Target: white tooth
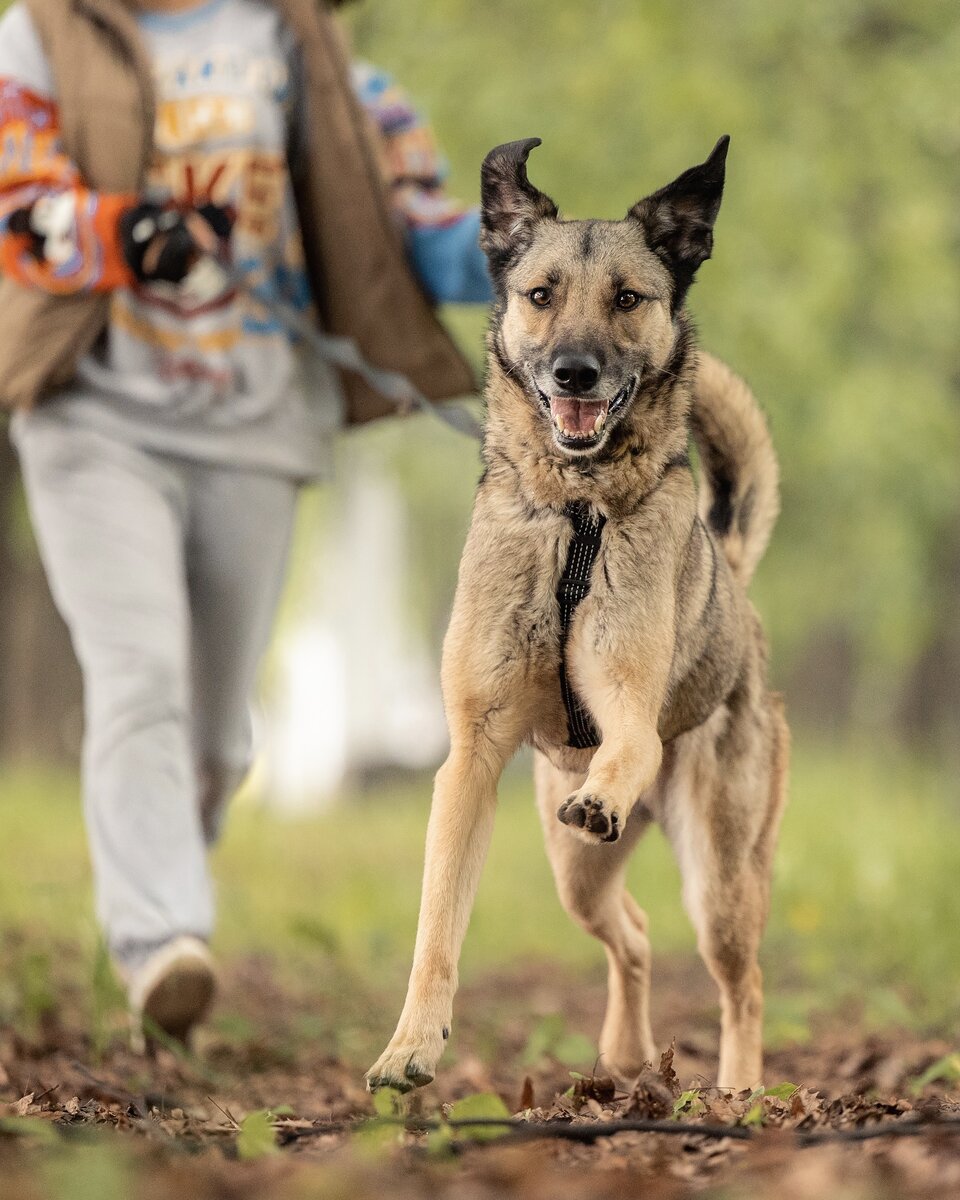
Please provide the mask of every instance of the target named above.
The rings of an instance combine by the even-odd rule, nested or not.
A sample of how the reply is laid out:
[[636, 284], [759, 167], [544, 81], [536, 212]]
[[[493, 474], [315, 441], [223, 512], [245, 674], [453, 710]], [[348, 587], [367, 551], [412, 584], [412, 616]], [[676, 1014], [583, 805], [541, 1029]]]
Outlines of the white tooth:
[[595, 420], [594, 429], [594, 433], [598, 434], [602, 431], [606, 418], [606, 414], [602, 412], [598, 414]]

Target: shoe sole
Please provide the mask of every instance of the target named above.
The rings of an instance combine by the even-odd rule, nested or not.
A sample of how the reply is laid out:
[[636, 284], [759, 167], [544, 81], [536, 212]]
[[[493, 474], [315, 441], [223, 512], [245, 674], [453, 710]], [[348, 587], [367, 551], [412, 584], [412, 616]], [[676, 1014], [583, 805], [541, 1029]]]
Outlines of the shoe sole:
[[146, 996], [142, 1009], [143, 1017], [168, 1036], [186, 1043], [194, 1026], [204, 1018], [211, 1004], [216, 987], [214, 974], [209, 965], [198, 958], [186, 956], [173, 962]]

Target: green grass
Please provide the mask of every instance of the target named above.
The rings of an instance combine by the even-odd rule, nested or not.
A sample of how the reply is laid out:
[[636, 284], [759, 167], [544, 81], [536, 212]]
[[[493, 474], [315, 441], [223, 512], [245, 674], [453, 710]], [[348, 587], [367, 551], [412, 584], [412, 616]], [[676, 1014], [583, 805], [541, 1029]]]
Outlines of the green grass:
[[[960, 1013], [956, 963], [960, 962], [960, 807], [947, 775], [896, 751], [876, 747], [836, 749], [801, 743], [794, 756], [791, 797], [778, 854], [772, 915], [762, 958], [769, 983], [768, 1036], [773, 1042], [805, 1035], [812, 1012], [856, 1008], [869, 1024], [955, 1032]], [[237, 804], [214, 862], [221, 914], [215, 945], [223, 956], [266, 950], [292, 972], [319, 960], [398, 993], [410, 964], [430, 785], [426, 780], [347, 800], [323, 814], [293, 819], [276, 816], [247, 795]], [[6, 771], [0, 793], [5, 868], [0, 875], [0, 936], [16, 964], [0, 981], [0, 1015], [41, 1013], [65, 971], [82, 991], [104, 986], [91, 913], [90, 884], [75, 780], [61, 775]], [[463, 979], [526, 959], [553, 960], [572, 968], [596, 968], [603, 958], [599, 946], [569, 923], [555, 898], [525, 764], [519, 763], [504, 780], [495, 837], [463, 955]], [[680, 906], [678, 873], [662, 835], [653, 830], [631, 863], [630, 886], [650, 915], [654, 952], [694, 952], [693, 935]], [[74, 962], [59, 953], [64, 942], [78, 946]]]

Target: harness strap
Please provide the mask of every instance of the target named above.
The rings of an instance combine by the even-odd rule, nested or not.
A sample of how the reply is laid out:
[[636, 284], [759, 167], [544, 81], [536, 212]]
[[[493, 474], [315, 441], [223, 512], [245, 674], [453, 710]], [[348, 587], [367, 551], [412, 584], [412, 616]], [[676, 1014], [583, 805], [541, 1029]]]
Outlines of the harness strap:
[[589, 506], [582, 502], [574, 502], [567, 506], [566, 513], [573, 526], [573, 537], [570, 543], [565, 567], [558, 583], [557, 594], [561, 625], [559, 678], [568, 724], [568, 746], [584, 749], [599, 746], [601, 738], [592, 718], [570, 685], [566, 668], [566, 649], [570, 627], [576, 608], [590, 591], [592, 570], [600, 550], [602, 530], [607, 520], [602, 514], [592, 515]]

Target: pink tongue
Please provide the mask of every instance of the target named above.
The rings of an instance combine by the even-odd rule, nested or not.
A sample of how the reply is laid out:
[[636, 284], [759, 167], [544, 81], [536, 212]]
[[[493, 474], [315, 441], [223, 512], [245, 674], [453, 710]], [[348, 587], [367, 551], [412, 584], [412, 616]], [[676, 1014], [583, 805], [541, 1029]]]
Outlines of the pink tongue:
[[551, 411], [555, 419], [558, 415], [562, 417], [565, 429], [569, 433], [592, 434], [596, 420], [604, 406], [601, 401], [580, 401], [567, 397], [550, 397]]

